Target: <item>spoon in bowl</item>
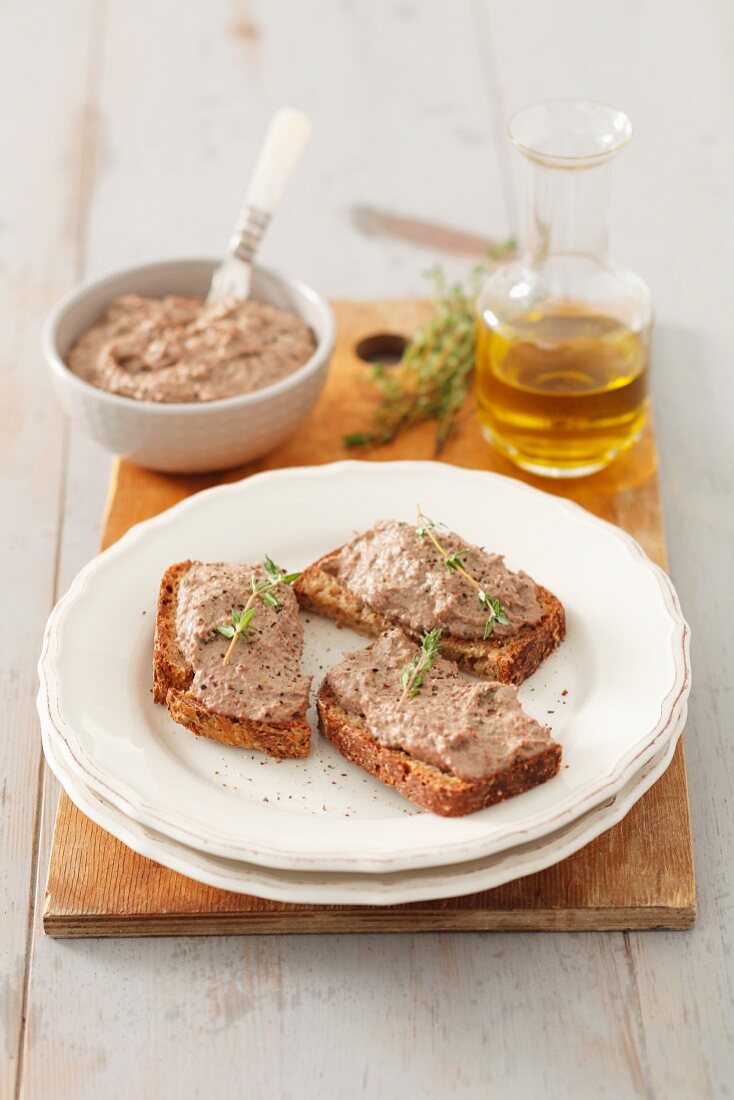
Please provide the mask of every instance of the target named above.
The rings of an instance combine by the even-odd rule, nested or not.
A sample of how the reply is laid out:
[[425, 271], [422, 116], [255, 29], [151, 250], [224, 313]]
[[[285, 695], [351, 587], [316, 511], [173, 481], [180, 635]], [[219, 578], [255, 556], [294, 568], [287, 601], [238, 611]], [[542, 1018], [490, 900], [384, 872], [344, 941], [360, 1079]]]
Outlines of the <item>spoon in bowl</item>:
[[293, 171], [309, 139], [311, 127], [308, 117], [299, 111], [283, 107], [273, 118], [260, 151], [250, 183], [247, 197], [230, 240], [226, 258], [214, 273], [206, 299], [208, 304], [229, 296], [241, 299], [249, 298], [251, 283], [253, 260], [269, 222], [280, 203]]

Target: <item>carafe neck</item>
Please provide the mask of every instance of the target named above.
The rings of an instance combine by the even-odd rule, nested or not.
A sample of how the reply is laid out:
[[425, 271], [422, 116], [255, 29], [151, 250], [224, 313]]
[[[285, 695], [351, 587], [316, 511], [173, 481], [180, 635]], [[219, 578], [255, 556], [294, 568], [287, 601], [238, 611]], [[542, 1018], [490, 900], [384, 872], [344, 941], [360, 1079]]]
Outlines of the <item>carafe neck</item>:
[[531, 264], [541, 264], [549, 255], [566, 254], [582, 255], [602, 260], [607, 254], [611, 175], [609, 163], [573, 168], [548, 167], [531, 160], [528, 165], [528, 183], [526, 247]]

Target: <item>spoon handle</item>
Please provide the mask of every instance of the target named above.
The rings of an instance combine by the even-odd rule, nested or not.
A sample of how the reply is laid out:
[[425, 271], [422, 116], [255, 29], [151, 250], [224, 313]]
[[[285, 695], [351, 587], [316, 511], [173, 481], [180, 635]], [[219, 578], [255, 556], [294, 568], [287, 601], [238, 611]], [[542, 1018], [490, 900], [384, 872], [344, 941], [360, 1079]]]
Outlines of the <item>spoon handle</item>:
[[256, 163], [250, 183], [246, 201], [238, 219], [229, 247], [231, 253], [247, 263], [251, 262], [272, 216], [280, 203], [293, 171], [309, 139], [311, 127], [308, 117], [300, 111], [284, 108], [276, 113], [271, 123]]

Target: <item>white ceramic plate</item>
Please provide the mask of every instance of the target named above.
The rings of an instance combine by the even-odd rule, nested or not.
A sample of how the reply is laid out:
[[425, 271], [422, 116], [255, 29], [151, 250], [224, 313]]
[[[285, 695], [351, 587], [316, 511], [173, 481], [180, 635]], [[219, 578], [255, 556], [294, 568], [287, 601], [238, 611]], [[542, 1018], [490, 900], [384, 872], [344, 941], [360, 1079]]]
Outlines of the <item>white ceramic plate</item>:
[[[684, 708], [689, 689], [688, 632], [672, 584], [628, 535], [572, 504], [497, 475], [431, 463], [347, 463], [270, 472], [203, 492], [133, 530], [83, 570], [49, 618], [40, 665], [42, 719], [63, 746], [77, 777], [131, 818], [187, 845], [228, 858], [291, 869], [377, 871], [433, 866], [484, 857], [559, 829], [618, 792], [661, 747]], [[465, 818], [443, 819], [419, 809], [344, 760], [319, 737], [308, 760], [282, 762], [194, 737], [151, 702], [151, 663], [156, 595], [160, 576], [169, 563], [185, 558], [256, 561], [266, 552], [290, 569], [300, 568], [380, 517], [412, 518], [416, 502], [470, 540], [506, 553], [510, 567], [523, 568], [562, 599], [568, 616], [568, 639], [520, 691], [528, 711], [551, 725], [565, 752], [561, 774], [533, 791]], [[317, 677], [345, 651], [366, 641], [309, 615], [305, 663]]]
[[219, 857], [188, 847], [130, 819], [110, 803], [84, 785], [61, 760], [61, 748], [44, 729], [43, 740], [47, 761], [75, 805], [96, 823], [138, 853], [191, 878], [214, 887], [283, 902], [315, 904], [349, 904], [386, 905], [455, 897], [490, 889], [517, 878], [542, 870], [568, 857], [618, 822], [669, 766], [685, 721], [685, 707], [670, 739], [617, 794], [570, 824], [539, 840], [503, 851], [498, 855], [436, 868], [368, 874], [341, 872], [295, 871], [274, 869]]

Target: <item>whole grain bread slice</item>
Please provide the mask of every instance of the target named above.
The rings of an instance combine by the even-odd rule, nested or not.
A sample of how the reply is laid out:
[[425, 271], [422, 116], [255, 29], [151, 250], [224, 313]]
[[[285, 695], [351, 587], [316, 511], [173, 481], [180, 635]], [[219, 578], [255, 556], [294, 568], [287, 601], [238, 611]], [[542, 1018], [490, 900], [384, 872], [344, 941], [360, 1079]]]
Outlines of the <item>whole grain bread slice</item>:
[[[442, 655], [454, 661], [464, 670], [479, 677], [517, 685], [534, 673], [546, 657], [555, 650], [565, 636], [565, 612], [562, 604], [550, 591], [538, 585], [537, 597], [544, 613], [539, 623], [524, 627], [515, 635], [509, 638], [499, 637], [473, 641], [451, 635], [444, 630], [441, 642]], [[403, 621], [376, 612], [356, 597], [346, 585], [323, 567], [341, 552], [340, 547], [319, 559], [304, 571], [294, 586], [297, 597], [302, 607], [370, 637], [375, 637], [396, 626], [415, 641], [420, 641], [420, 634]]]
[[519, 760], [503, 770], [477, 780], [466, 780], [417, 759], [402, 750], [382, 744], [372, 736], [358, 716], [345, 711], [336, 698], [329, 684], [324, 681], [316, 697], [320, 730], [342, 755], [413, 802], [438, 815], [449, 817], [463, 816], [527, 791], [553, 777], [559, 770], [562, 752], [560, 744], [552, 741], [533, 757]]
[[212, 712], [189, 690], [194, 678], [194, 671], [187, 663], [179, 645], [176, 628], [176, 613], [179, 588], [182, 580], [192, 565], [192, 561], [185, 561], [169, 566], [162, 578], [158, 598], [153, 666], [154, 680], [154, 701], [167, 707], [173, 719], [196, 734], [228, 745], [259, 750], [277, 758], [298, 758], [307, 756], [310, 750], [311, 730], [304, 713], [289, 723], [272, 723], [228, 716]]

